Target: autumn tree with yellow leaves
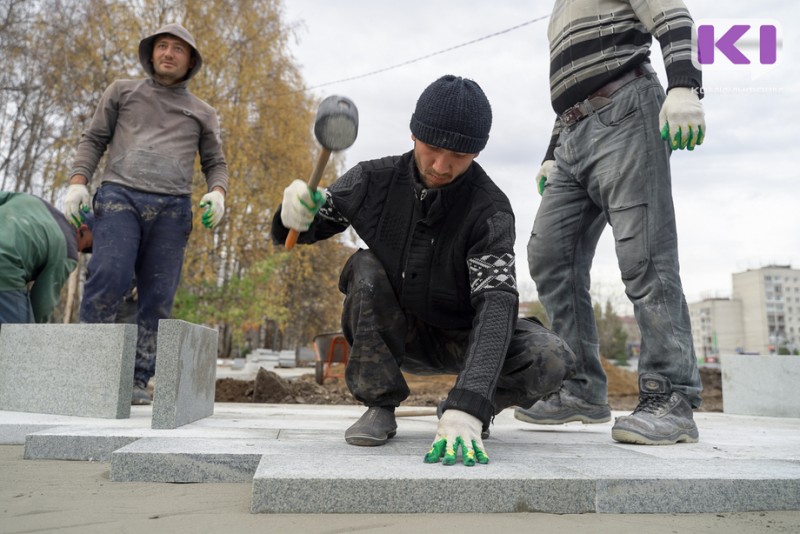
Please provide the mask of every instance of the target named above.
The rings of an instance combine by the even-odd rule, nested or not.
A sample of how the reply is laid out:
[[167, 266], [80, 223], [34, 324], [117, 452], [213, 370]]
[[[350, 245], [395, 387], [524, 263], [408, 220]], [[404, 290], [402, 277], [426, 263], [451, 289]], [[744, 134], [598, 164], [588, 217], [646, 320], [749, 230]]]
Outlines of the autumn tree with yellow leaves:
[[[300, 73], [289, 54], [287, 43], [294, 31], [283, 18], [280, 0], [101, 0], [4, 0], [0, 5], [0, 180], [1, 189], [31, 192], [60, 205], [75, 148], [104, 90], [114, 79], [145, 77], [137, 58], [138, 41], [166, 23], [181, 23], [194, 35], [205, 64], [189, 85], [192, 92], [218, 110], [230, 180], [224, 221], [211, 232], [200, 225], [198, 208], [172, 316], [220, 329], [224, 356], [232, 354], [249, 332], [271, 332], [257, 340], [279, 350], [308, 344], [315, 334], [339, 330], [342, 296], [337, 288], [339, 271], [353, 249], [340, 240], [331, 240], [308, 247], [300, 246], [288, 252], [270, 242], [269, 231], [274, 211], [281, 201], [283, 188], [294, 179], [308, 177], [318, 150], [311, 128], [317, 103], [307, 96]], [[193, 201], [196, 207], [207, 188], [198, 164], [195, 168]], [[328, 168], [323, 184], [333, 180], [340, 169], [335, 163]], [[90, 187], [99, 186], [96, 176]]]

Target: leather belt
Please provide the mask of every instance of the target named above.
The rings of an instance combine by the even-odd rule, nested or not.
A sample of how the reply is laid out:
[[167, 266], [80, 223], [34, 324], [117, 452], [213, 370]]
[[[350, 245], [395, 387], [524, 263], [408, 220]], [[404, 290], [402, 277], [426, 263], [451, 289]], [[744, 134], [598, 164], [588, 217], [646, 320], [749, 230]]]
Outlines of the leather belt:
[[592, 94], [584, 101], [579, 102], [566, 110], [558, 117], [562, 127], [568, 127], [578, 122], [589, 115], [593, 111], [598, 110], [611, 102], [610, 97], [620, 89], [637, 78], [654, 72], [649, 63], [644, 63], [630, 70], [603, 86]]

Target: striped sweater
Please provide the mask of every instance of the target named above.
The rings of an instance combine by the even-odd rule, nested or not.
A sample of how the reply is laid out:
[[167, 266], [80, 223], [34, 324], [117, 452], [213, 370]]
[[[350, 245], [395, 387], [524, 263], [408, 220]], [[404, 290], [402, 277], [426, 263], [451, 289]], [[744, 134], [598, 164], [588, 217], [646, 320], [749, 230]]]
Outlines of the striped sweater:
[[[550, 47], [550, 84], [553, 109], [559, 115], [617, 77], [648, 60], [653, 35], [659, 40], [668, 77], [668, 90], [674, 87], [701, 87], [701, 73], [692, 62], [692, 35], [694, 30], [691, 16], [682, 0], [556, 0], [548, 28]], [[552, 159], [558, 132], [557, 126], [545, 159]]]

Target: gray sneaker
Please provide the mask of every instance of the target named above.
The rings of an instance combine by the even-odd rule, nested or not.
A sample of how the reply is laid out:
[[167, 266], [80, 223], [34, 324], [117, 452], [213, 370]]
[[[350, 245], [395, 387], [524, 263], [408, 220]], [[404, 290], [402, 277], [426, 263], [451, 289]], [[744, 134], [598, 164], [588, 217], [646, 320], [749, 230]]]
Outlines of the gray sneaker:
[[149, 405], [153, 402], [145, 387], [138, 383], [135, 383], [133, 387], [131, 405]]
[[552, 425], [578, 421], [587, 424], [596, 424], [608, 422], [611, 418], [611, 412], [608, 404], [600, 405], [589, 403], [577, 397], [562, 386], [559, 390], [544, 397], [535, 403], [532, 407], [525, 409], [519, 407], [515, 408], [514, 415], [516, 419], [533, 424]]
[[370, 407], [360, 418], [359, 420], [348, 428], [345, 433], [345, 439], [348, 444], [360, 446], [377, 446], [385, 444], [388, 440], [396, 435], [397, 426], [394, 412], [381, 407]]
[[640, 399], [639, 404], [631, 415], [617, 418], [612, 429], [612, 438], [618, 442], [651, 445], [668, 445], [680, 442], [694, 443], [698, 441], [699, 433], [693, 418], [691, 405], [683, 394], [672, 390], [672, 385], [668, 378], [655, 373], [645, 373], [639, 376]]

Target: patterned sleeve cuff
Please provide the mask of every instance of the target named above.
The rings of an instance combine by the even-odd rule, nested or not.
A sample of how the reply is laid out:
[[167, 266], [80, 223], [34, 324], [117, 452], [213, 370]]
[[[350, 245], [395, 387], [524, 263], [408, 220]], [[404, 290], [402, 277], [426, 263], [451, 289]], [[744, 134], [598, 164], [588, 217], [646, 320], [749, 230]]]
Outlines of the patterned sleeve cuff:
[[329, 190], [325, 190], [325, 196], [326, 198], [325, 202], [318, 212], [319, 216], [329, 221], [345, 226], [349, 226], [350, 224], [346, 217], [337, 210], [333, 200], [333, 196]]
[[503, 253], [499, 254], [489, 254], [468, 258], [468, 265], [472, 295], [487, 290], [504, 290], [516, 293], [517, 289], [515, 277], [515, 256], [511, 253]]

